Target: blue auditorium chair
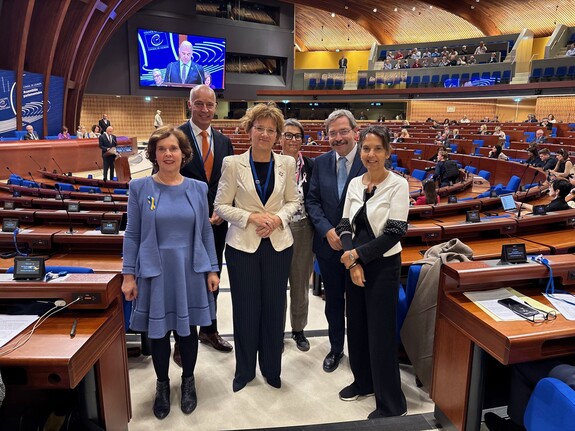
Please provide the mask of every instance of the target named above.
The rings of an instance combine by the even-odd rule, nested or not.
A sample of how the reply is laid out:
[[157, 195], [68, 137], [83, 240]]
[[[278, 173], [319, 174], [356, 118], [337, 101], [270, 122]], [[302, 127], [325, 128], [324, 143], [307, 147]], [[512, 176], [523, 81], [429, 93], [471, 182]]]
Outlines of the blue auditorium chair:
[[540, 81], [542, 73], [542, 69], [540, 68], [534, 68], [529, 78], [529, 82], [536, 82]]
[[550, 81], [554, 75], [555, 73], [555, 68], [553, 67], [546, 67], [544, 70], [542, 77], [542, 79], [546, 81]]
[[412, 83], [412, 78], [411, 76], [407, 76], [405, 81], [407, 89], [408, 88], [410, 88]]
[[526, 429], [530, 431], [564, 431], [574, 429], [575, 407], [575, 391], [568, 385], [562, 381], [551, 377], [547, 377], [539, 381], [531, 395], [524, 416], [524, 424]]
[[332, 77], [328, 77], [326, 81], [326, 89], [333, 89], [334, 85], [334, 78]]
[[575, 123], [570, 123], [568, 124], [569, 130], [570, 131], [575, 131]]
[[446, 81], [450, 79], [450, 75], [448, 74], [442, 74], [440, 80], [440, 84], [443, 85]]
[[310, 78], [309, 81], [308, 86], [310, 90], [316, 89], [315, 88], [317, 84], [317, 79], [315, 78]]
[[501, 79], [501, 71], [494, 71], [491, 76], [496, 84], [500, 83]]
[[432, 87], [438, 87], [440, 82], [440, 76], [438, 75], [433, 75], [430, 80], [430, 83]]
[[407, 173], [407, 169], [404, 167], [397, 167], [396, 166], [395, 171], [399, 172], [403, 174], [406, 174]]
[[469, 81], [470, 78], [470, 74], [468, 73], [462, 73], [461, 76], [461, 81], [464, 82]]
[[570, 65], [566, 75], [566, 79], [571, 80], [575, 79], [575, 65]]
[[430, 76], [428, 75], [424, 75], [422, 78], [421, 82], [421, 86], [424, 87], [428, 87], [430, 83]]
[[488, 71], [486, 71], [481, 74], [481, 78], [483, 81], [483, 79], [487, 80], [491, 78], [491, 73]]
[[33, 181], [23, 179], [22, 184], [20, 184], [24, 187], [33, 188], [40, 188], [40, 185], [37, 183]]
[[476, 167], [470, 166], [466, 166], [464, 170], [467, 172], [468, 172], [475, 175], [477, 172], [478, 171]]
[[367, 77], [365, 76], [360, 76], [358, 80], [358, 83], [357, 88], [360, 89], [365, 89], [367, 86]]
[[525, 140], [526, 143], [529, 143], [534, 141], [535, 139], [535, 132], [524, 132]]
[[475, 148], [473, 155], [479, 155], [480, 153], [480, 149], [484, 144], [484, 140], [474, 140], [473, 139], [472, 144]]
[[100, 187], [93, 186], [81, 185], [79, 188], [79, 192], [90, 193], [101, 193], [101, 191]]
[[483, 178], [488, 181], [489, 181], [491, 174], [491, 172], [484, 170], [480, 170], [477, 175]]
[[21, 186], [23, 181], [23, 178], [19, 176], [14, 174], [10, 174], [10, 175], [7, 182], [8, 182], [8, 184]]
[[25, 130], [23, 131], [14, 131], [15, 136], [17, 140], [21, 140], [27, 133], [27, 131]]
[[567, 74], [567, 66], [558, 66], [556, 70], [553, 79], [556, 80], [564, 80]]
[[68, 183], [61, 183], [57, 182], [56, 184], [55, 182], [55, 188], [64, 191], [76, 191], [73, 185]]
[[507, 84], [510, 83], [511, 79], [511, 70], [504, 70], [503, 73], [501, 80], [502, 85], [503, 84]]
[[510, 135], [506, 135], [505, 140], [505, 144], [504, 142], [503, 148], [508, 149], [510, 148], [510, 137], [511, 139]]
[[477, 71], [476, 73], [472, 73], [470, 79], [472, 81], [478, 80], [480, 79], [480, 75]]
[[458, 147], [458, 145], [456, 144], [450, 144], [450, 148], [452, 153], [457, 153]]
[[127, 195], [128, 193], [128, 189], [114, 189], [113, 192], [113, 194], [123, 195]]
[[410, 306], [415, 294], [419, 276], [421, 271], [422, 265], [418, 264], [413, 264], [409, 267], [405, 289], [401, 284], [400, 286], [397, 311], [396, 330], [398, 343], [400, 340], [400, 332]]
[[412, 82], [411, 86], [418, 88], [421, 82], [421, 76], [417, 75], [412, 77]]
[[416, 179], [420, 181], [423, 181], [425, 178], [427, 174], [427, 172], [423, 170], [417, 169], [413, 169], [413, 170], [411, 173], [411, 177]]
[[[520, 177], [514, 175], [510, 179], [507, 185], [499, 184], [490, 188], [495, 190], [498, 196], [504, 194], [514, 193], [518, 191], [520, 185], [521, 179]], [[489, 197], [490, 193], [490, 190], [487, 191], [477, 196], [479, 198]]]

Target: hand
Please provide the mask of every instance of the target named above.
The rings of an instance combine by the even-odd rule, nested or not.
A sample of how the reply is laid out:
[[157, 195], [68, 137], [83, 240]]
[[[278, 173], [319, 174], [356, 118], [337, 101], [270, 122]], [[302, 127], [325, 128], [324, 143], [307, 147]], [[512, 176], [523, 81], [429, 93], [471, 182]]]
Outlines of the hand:
[[336, 251], [342, 250], [342, 245], [341, 241], [339, 237], [335, 231], [335, 228], [331, 228], [326, 234], [326, 238], [331, 248]]
[[260, 237], [264, 238], [268, 238], [274, 230], [282, 224], [281, 220], [278, 216], [267, 213], [251, 213], [247, 221], [256, 225], [256, 232]]
[[223, 219], [214, 212], [210, 218], [209, 220], [212, 225], [219, 225], [223, 223], [224, 221], [224, 219]]
[[209, 272], [207, 278], [207, 287], [210, 292], [214, 292], [218, 289], [220, 281], [217, 273], [215, 272]]
[[359, 256], [355, 250], [350, 250], [352, 251], [345, 251], [341, 257], [340, 262], [346, 266], [346, 269], [351, 265], [357, 260]]
[[121, 289], [124, 296], [127, 301], [131, 301], [137, 298], [138, 294], [138, 290], [134, 276], [129, 274], [124, 274]]
[[358, 286], [363, 287], [365, 287], [365, 277], [364, 272], [362, 266], [359, 264], [350, 269], [350, 275], [353, 283]]

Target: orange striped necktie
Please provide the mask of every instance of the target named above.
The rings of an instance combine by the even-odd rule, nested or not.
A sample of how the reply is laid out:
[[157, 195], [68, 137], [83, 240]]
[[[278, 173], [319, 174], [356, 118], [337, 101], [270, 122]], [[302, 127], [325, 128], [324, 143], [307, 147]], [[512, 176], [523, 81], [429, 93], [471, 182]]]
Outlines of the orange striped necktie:
[[202, 137], [202, 156], [204, 163], [204, 167], [207, 179], [210, 181], [213, 167], [213, 151], [210, 151], [210, 145], [207, 131], [203, 130], [200, 133]]

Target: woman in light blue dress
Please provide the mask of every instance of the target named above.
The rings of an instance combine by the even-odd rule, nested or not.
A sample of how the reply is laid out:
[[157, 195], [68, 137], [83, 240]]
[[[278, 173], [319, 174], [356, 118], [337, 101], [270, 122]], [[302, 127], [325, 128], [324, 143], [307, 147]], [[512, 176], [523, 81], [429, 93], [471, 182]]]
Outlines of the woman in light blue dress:
[[193, 374], [197, 356], [198, 344], [196, 325], [208, 326], [215, 317], [213, 294], [219, 283], [217, 261], [212, 231], [208, 214], [207, 187], [205, 183], [183, 177], [179, 170], [191, 157], [192, 151], [189, 141], [180, 130], [169, 127], [160, 127], [150, 137], [146, 153], [147, 158], [157, 167], [157, 173], [149, 177], [133, 180], [130, 184], [130, 193], [128, 203], [128, 220], [123, 249], [124, 262], [122, 271], [124, 278], [122, 289], [126, 299], [133, 302], [130, 324], [131, 329], [148, 333], [152, 348], [152, 359], [157, 378], [156, 393], [153, 410], [156, 417], [163, 420], [170, 412], [170, 385], [168, 376], [170, 353], [170, 334], [173, 330], [179, 335], [182, 364], [181, 410], [188, 415], [198, 405]]

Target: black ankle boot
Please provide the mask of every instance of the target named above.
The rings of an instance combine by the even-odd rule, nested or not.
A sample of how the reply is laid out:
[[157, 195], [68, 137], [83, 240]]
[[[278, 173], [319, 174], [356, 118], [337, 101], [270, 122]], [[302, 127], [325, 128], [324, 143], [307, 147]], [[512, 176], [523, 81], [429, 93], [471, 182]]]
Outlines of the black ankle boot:
[[188, 414], [193, 412], [197, 406], [197, 397], [195, 385], [195, 380], [193, 375], [189, 377], [182, 377], [181, 394], [181, 409], [183, 413]]
[[153, 411], [155, 416], [159, 419], [163, 419], [169, 414], [170, 410], [170, 384], [169, 380], [161, 382], [157, 380], [156, 385], [156, 395], [153, 407]]

